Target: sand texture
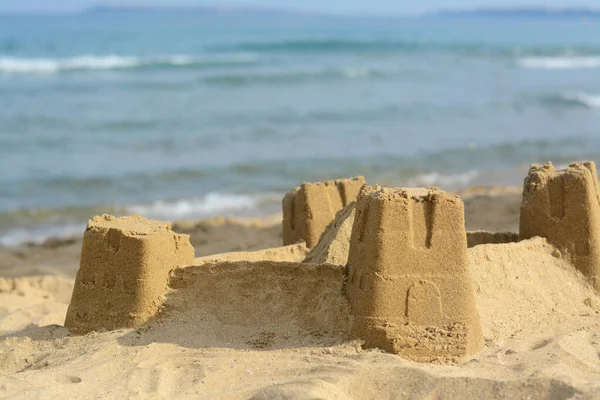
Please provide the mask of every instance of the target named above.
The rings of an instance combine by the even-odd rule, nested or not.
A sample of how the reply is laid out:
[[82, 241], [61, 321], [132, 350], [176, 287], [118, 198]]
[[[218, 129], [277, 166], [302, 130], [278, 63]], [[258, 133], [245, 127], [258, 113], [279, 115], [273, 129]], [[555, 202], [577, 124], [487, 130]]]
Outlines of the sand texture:
[[[570, 257], [544, 239], [535, 238], [516, 243], [480, 244], [465, 251], [484, 341], [482, 350], [454, 364], [421, 364], [375, 349], [363, 349], [360, 341], [347, 338], [345, 331], [353, 319], [342, 290], [344, 271], [339, 265], [303, 264], [293, 261], [226, 262], [208, 263], [173, 270], [168, 278], [163, 311], [138, 328], [74, 335], [62, 326], [71, 294], [78, 261], [73, 249], [81, 246], [81, 239], [0, 251], [0, 323], [0, 397], [17, 399], [114, 398], [265, 399], [479, 398], [518, 399], [591, 399], [600, 398], [600, 300], [584, 274], [572, 266]], [[211, 254], [203, 251], [234, 252], [280, 246], [282, 233], [271, 225], [251, 226], [229, 221], [222, 224], [190, 223], [177, 231], [191, 233], [191, 243], [203, 242], [199, 256]], [[464, 198], [467, 230], [518, 231], [520, 197], [512, 193], [478, 194]]]

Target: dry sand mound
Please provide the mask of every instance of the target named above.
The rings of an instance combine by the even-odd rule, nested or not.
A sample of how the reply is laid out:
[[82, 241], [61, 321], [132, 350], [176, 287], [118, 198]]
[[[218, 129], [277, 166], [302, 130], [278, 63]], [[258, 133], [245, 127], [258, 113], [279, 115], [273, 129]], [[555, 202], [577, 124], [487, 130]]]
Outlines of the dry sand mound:
[[470, 266], [473, 278], [477, 304], [480, 311], [485, 336], [488, 340], [501, 341], [516, 336], [528, 338], [538, 335], [550, 336], [571, 327], [570, 323], [574, 318], [595, 316], [600, 309], [600, 300], [582, 275], [570, 264], [561, 258], [560, 253], [543, 238], [535, 238], [517, 243], [478, 246], [469, 250]]

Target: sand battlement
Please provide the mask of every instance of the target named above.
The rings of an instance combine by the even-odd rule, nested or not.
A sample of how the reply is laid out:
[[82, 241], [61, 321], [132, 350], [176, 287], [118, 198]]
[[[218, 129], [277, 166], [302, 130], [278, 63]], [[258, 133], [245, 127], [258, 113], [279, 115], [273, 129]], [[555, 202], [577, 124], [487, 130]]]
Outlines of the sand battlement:
[[314, 183], [303, 183], [285, 195], [282, 203], [283, 213], [283, 245], [289, 245], [302, 241], [306, 242], [307, 247], [312, 248], [317, 244], [321, 235], [329, 223], [334, 219], [337, 212], [356, 199], [359, 191], [365, 182], [364, 177], [360, 176], [353, 178]]
[[591, 161], [575, 162], [570, 163], [566, 168], [562, 169], [557, 169], [552, 162], [549, 161], [543, 164], [531, 164], [529, 174], [536, 174], [540, 176], [545, 176], [548, 178], [552, 178], [558, 175], [562, 175], [571, 172], [575, 172], [580, 171], [581, 167], [587, 168], [592, 174], [596, 175], [596, 167], [595, 162]]
[[428, 201], [437, 196], [446, 196], [449, 198], [453, 198], [458, 201], [461, 200], [456, 196], [450, 195], [436, 187], [424, 188], [387, 188], [376, 185], [374, 186], [365, 186], [361, 193], [363, 196], [368, 194], [373, 196], [375, 198], [382, 200], [411, 200], [419, 202]]
[[143, 236], [157, 234], [172, 234], [170, 222], [149, 220], [138, 215], [131, 215], [118, 218], [107, 214], [100, 216], [95, 216], [87, 223], [86, 232], [91, 231], [98, 233], [102, 232], [106, 232], [111, 229], [118, 229], [123, 236]]
[[458, 197], [447, 194], [443, 191], [436, 188], [424, 189], [396, 189], [365, 186], [359, 196], [354, 229], [356, 230], [356, 247], [367, 252], [371, 251], [376, 241], [381, 239], [381, 230], [392, 232], [398, 231], [394, 246], [398, 248], [427, 250], [441, 248], [446, 248], [449, 244], [455, 248], [462, 248], [466, 238], [464, 234], [464, 212], [462, 203]]

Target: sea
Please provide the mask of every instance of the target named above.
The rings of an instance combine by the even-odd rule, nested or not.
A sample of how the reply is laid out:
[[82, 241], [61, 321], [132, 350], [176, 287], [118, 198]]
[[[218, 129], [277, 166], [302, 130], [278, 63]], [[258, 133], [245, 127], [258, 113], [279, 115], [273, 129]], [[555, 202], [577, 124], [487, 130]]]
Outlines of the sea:
[[280, 210], [282, 194], [302, 182], [364, 175], [368, 182], [391, 186], [438, 186], [452, 191], [471, 186], [521, 185], [531, 163], [551, 161], [561, 166], [575, 160], [600, 160], [600, 19], [477, 17], [340, 17], [303, 14], [224, 12], [209, 13], [189, 11], [101, 11], [62, 15], [0, 16], [0, 246], [12, 246], [81, 233], [92, 215], [138, 213], [151, 218], [173, 220], [221, 216], [265, 216]]

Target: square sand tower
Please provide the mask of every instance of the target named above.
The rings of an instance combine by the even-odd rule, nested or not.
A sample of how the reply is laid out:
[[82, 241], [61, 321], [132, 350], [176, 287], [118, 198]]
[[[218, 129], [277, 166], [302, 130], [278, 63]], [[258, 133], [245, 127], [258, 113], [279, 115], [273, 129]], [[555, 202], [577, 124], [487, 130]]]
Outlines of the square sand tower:
[[464, 206], [460, 199], [437, 189], [393, 189], [364, 186], [358, 197], [347, 268], [348, 276], [346, 291], [354, 317], [353, 336], [365, 340], [365, 347], [377, 347], [413, 360], [423, 362], [450, 360], [477, 352], [483, 345], [481, 326], [468, 269], [466, 236], [464, 220]]
[[286, 194], [283, 200], [283, 245], [289, 245], [304, 240], [309, 248], [314, 247], [318, 242], [321, 235], [329, 223], [334, 220], [337, 212], [355, 200], [361, 188], [365, 182], [364, 177], [360, 176], [354, 178], [329, 181], [322, 183], [305, 183]]
[[572, 262], [576, 268], [588, 277], [596, 290], [600, 290], [600, 208], [598, 194], [598, 179], [594, 162], [571, 163], [566, 170], [558, 170], [550, 163], [539, 165], [532, 165], [524, 184], [520, 218], [520, 236], [522, 240], [537, 236], [544, 237]]
[[160, 309], [170, 270], [181, 265], [191, 265], [194, 260], [194, 250], [189, 241], [189, 236], [177, 234], [172, 231], [170, 223], [149, 220], [136, 215], [118, 218], [107, 215], [94, 217], [88, 224], [83, 239], [80, 267], [76, 279], [73, 294], [67, 313], [65, 326], [75, 333], [84, 333], [95, 330], [137, 327], [143, 324]]

